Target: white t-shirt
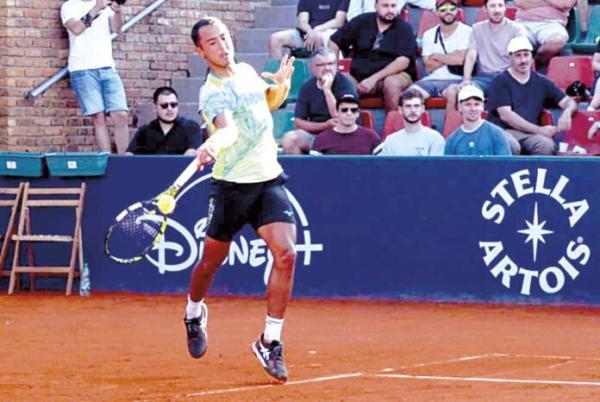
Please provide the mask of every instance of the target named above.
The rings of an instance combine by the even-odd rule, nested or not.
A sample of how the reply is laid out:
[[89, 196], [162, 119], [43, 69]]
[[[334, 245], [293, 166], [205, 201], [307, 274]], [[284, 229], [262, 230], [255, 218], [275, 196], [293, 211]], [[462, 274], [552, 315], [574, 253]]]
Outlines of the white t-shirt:
[[[356, 16], [368, 12], [374, 12], [375, 10], [374, 6], [375, 0], [350, 0], [349, 6], [347, 14], [347, 20], [349, 21]], [[397, 0], [397, 9], [399, 13], [407, 2], [412, 5], [423, 9], [434, 10], [435, 8], [435, 0]]]
[[[91, 27], [87, 28], [80, 34], [76, 35], [67, 29], [69, 37], [69, 47], [68, 68], [69, 72], [107, 67], [115, 67], [112, 51], [111, 29], [109, 23], [109, 18], [114, 15], [114, 11], [110, 7], [106, 7], [92, 23]], [[95, 5], [95, 1], [72, 0], [68, 0], [61, 6], [61, 19], [64, 26], [71, 17], [78, 20], [87, 14]]]
[[387, 136], [382, 145], [379, 155], [384, 156], [439, 156], [444, 154], [445, 141], [442, 135], [436, 131], [428, 127], [423, 126], [420, 130], [410, 133], [403, 129]]
[[[472, 30], [471, 26], [459, 22], [455, 32], [449, 37], [444, 37], [443, 40], [447, 53], [451, 53], [458, 50], [464, 50], [468, 49], [468, 45]], [[439, 39], [436, 42], [436, 33], [439, 26], [436, 26], [426, 31], [423, 35], [422, 50], [423, 59], [433, 54], [443, 54], [445, 53]], [[462, 79], [462, 76], [450, 73], [446, 65], [438, 68], [422, 79], [425, 80], [449, 80]]]

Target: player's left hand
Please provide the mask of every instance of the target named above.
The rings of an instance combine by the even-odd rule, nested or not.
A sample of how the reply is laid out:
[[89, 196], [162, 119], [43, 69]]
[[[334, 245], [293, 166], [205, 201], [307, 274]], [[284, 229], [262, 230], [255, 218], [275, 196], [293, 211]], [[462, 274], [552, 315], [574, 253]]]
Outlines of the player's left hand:
[[291, 79], [294, 69], [293, 65], [296, 58], [286, 55], [285, 54], [281, 60], [280, 65], [278, 71], [274, 73], [266, 72], [262, 72], [261, 75], [264, 78], [272, 80], [276, 85], [283, 85], [290, 86]]

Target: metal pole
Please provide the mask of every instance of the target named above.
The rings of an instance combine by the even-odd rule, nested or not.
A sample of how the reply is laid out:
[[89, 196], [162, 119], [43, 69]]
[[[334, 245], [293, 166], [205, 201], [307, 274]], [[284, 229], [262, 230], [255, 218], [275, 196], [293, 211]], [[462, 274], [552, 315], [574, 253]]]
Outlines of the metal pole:
[[[139, 21], [159, 7], [168, 0], [157, 0], [123, 24], [121, 33], [112, 33], [111, 39], [113, 40], [139, 22]], [[42, 94], [58, 81], [68, 75], [68, 70], [66, 66], [53, 76], [37, 87], [30, 91], [25, 96], [26, 99], [36, 98]]]

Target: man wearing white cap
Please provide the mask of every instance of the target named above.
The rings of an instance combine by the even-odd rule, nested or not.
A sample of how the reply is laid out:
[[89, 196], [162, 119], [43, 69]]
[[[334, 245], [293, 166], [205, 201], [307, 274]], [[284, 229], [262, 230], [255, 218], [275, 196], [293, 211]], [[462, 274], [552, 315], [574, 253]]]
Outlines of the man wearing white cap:
[[467, 155], [478, 156], [501, 155], [507, 156], [511, 155], [511, 150], [507, 138], [507, 136], [501, 128], [480, 118], [483, 111], [484, 93], [476, 86], [471, 84], [463, 87], [458, 94], [458, 99], [459, 103], [458, 107], [463, 119], [463, 124], [452, 133], [447, 140], [444, 152], [445, 155]]
[[[530, 70], [533, 61], [532, 52], [532, 45], [526, 37], [515, 37], [508, 43], [508, 50], [511, 60], [511, 65], [507, 70], [496, 77], [490, 86], [488, 109], [490, 113], [490, 121], [506, 129], [512, 136], [510, 140], [513, 154], [523, 153], [533, 155], [552, 155], [555, 148], [554, 136], [560, 131], [567, 130], [571, 128], [571, 115], [577, 110], [577, 104], [573, 99], [566, 95], [552, 82], [544, 76]], [[552, 125], [540, 126], [539, 121], [547, 99], [553, 100], [563, 111], [556, 126]]]

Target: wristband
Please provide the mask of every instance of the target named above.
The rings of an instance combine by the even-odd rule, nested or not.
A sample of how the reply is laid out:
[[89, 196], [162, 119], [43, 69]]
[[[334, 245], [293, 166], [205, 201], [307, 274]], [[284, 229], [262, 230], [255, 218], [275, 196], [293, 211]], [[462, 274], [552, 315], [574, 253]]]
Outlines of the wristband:
[[85, 15], [80, 19], [83, 24], [87, 27], [90, 27], [92, 23], [93, 19], [93, 17], [89, 14], [91, 13], [88, 13]]

